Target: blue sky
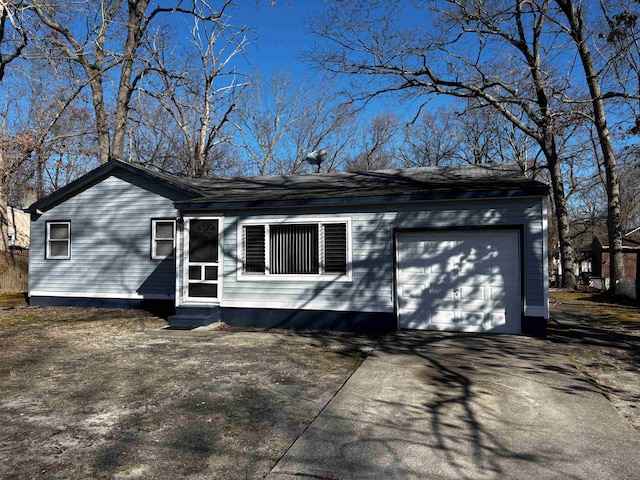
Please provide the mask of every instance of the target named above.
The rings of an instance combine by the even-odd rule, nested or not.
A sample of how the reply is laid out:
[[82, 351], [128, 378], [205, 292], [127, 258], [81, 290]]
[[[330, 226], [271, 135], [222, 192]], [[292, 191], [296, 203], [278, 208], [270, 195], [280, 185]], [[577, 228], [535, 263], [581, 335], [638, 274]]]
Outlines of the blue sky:
[[[322, 15], [323, 5], [322, 0], [276, 0], [273, 6], [269, 0], [245, 0], [236, 2], [236, 7], [231, 11], [232, 23], [236, 25], [243, 24], [253, 29], [251, 36], [251, 44], [247, 49], [247, 59], [251, 69], [256, 69], [267, 75], [277, 69], [286, 69], [294, 78], [303, 75], [310, 77], [321, 73], [315, 66], [301, 61], [302, 54], [311, 50], [322, 41], [308, 30], [308, 22], [316, 15]], [[397, 99], [375, 98], [366, 106], [363, 117], [372, 117], [376, 114], [392, 110], [410, 120], [417, 111], [417, 106], [410, 103], [399, 105]], [[348, 78], [343, 78], [344, 86]], [[445, 102], [433, 102], [437, 104]]]
[[312, 74], [310, 67], [302, 63], [299, 59], [302, 52], [313, 45], [315, 38], [305, 27], [310, 15], [319, 8], [320, 2], [307, 0], [277, 1], [275, 5], [271, 5], [269, 0], [246, 0], [238, 3], [238, 7], [232, 11], [232, 22], [236, 24], [244, 24], [254, 29], [252, 35], [252, 44], [248, 48], [247, 56], [251, 66], [265, 72], [282, 68], [289, 69], [293, 75]]

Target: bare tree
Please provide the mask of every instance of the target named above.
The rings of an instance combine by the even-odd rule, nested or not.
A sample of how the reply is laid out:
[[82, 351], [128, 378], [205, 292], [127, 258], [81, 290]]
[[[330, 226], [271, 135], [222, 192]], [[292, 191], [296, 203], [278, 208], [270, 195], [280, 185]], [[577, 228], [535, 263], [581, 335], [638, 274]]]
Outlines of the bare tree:
[[172, 116], [159, 102], [149, 101], [149, 97], [138, 94], [132, 103], [132, 109], [130, 126], [129, 141], [127, 148], [129, 159], [132, 163], [138, 163], [161, 171], [181, 173], [186, 174], [188, 167], [185, 163], [184, 155], [187, 150], [184, 140], [184, 136], [175, 122]]
[[[27, 29], [24, 18], [25, 6], [21, 0], [0, 0], [0, 84], [2, 84], [8, 65], [20, 58], [28, 43]], [[7, 241], [6, 228], [8, 224], [7, 213], [7, 200], [8, 192], [6, 188], [7, 180], [15, 169], [9, 157], [13, 150], [13, 142], [19, 139], [13, 138], [10, 143], [4, 134], [0, 141], [0, 234], [2, 238], [0, 242], [0, 248], [4, 251], [7, 247]], [[6, 132], [6, 125], [3, 121], [1, 134]]]
[[[148, 39], [148, 34], [161, 14], [184, 15], [206, 22], [216, 23], [224, 17], [224, 11], [232, 2], [227, 0], [219, 10], [210, 9], [204, 0], [195, 0], [189, 3], [178, 0], [173, 4], [162, 4], [151, 7], [150, 0], [85, 0], [72, 5], [35, 0], [33, 7], [39, 18], [51, 33], [46, 38], [59, 54], [75, 62], [81, 67], [86, 81], [91, 89], [94, 110], [100, 162], [104, 163], [111, 157], [123, 159], [126, 140], [131, 98], [140, 81], [149, 70], [146, 58], [141, 55], [141, 47]], [[112, 103], [108, 93], [108, 83], [111, 79], [112, 70], [117, 88]], [[113, 117], [113, 129], [110, 128], [110, 106]]]
[[440, 106], [434, 113], [424, 111], [413, 121], [405, 125], [402, 130], [402, 137], [398, 146], [402, 166], [431, 166], [461, 164], [479, 164], [510, 161], [518, 163], [524, 171], [534, 174], [537, 170], [536, 161], [539, 150], [532, 139], [520, 131], [509, 121], [493, 109], [478, 104], [472, 98], [457, 102], [452, 102], [448, 107]]
[[[185, 149], [188, 155], [187, 174], [198, 177], [206, 176], [212, 173], [213, 153], [222, 151], [221, 144], [230, 142], [234, 133], [233, 113], [237, 106], [237, 96], [248, 83], [247, 76], [238, 72], [232, 62], [237, 55], [242, 54], [247, 43], [246, 27], [234, 27], [226, 10], [230, 4], [226, 4], [221, 11], [214, 11], [205, 3], [198, 7], [198, 15], [193, 18], [190, 42], [194, 48], [194, 53], [182, 59], [167, 57], [164, 49], [149, 52], [152, 62], [152, 71], [158, 78], [157, 85], [152, 81], [144, 87], [144, 93], [158, 100], [181, 132]], [[167, 39], [156, 37], [155, 43], [165, 43]]]
[[355, 134], [355, 113], [352, 108], [340, 104], [339, 96], [333, 92], [332, 85], [325, 80], [314, 82], [306, 78], [295, 80], [285, 71], [277, 71], [266, 77], [257, 73], [253, 75], [254, 81], [241, 98], [238, 113], [238, 124], [240, 128], [240, 141], [248, 162], [246, 173], [265, 175], [303, 172], [305, 155], [321, 147], [327, 150], [329, 156], [320, 168], [325, 171], [337, 168], [343, 155], [350, 147]]
[[615, 295], [618, 280], [622, 279], [624, 269], [622, 247], [623, 235], [621, 217], [620, 188], [614, 147], [609, 129], [599, 74], [586, 37], [588, 33], [586, 29], [581, 5], [576, 3], [572, 0], [555, 0], [567, 20], [566, 31], [574, 41], [579, 54], [586, 82], [589, 90], [593, 113], [593, 121], [597, 130], [599, 146], [602, 151], [603, 164], [606, 172], [606, 188], [608, 204], [607, 223], [611, 258], [610, 269], [610, 289]]
[[[65, 80], [67, 72], [64, 65], [54, 66], [47, 61], [35, 58], [30, 58], [16, 66], [9, 84], [12, 95], [0, 100], [0, 117], [3, 127], [0, 137], [0, 144], [10, 145], [10, 154], [5, 150], [3, 167], [0, 179], [0, 187], [8, 193], [17, 182], [14, 175], [19, 171], [24, 171], [23, 165], [29, 165], [29, 169], [35, 173], [38, 198], [42, 198], [45, 194], [44, 181], [46, 164], [56, 147], [75, 137], [82, 136], [85, 150], [94, 143], [87, 139], [86, 124], [89, 118], [83, 115], [87, 113], [78, 100], [83, 96], [85, 85]], [[52, 82], [50, 78], [59, 78], [58, 82]]]
[[28, 38], [24, 15], [26, 8], [26, 3], [21, 0], [0, 0], [0, 83], [3, 80], [7, 66], [20, 57], [27, 45]]
[[397, 116], [392, 113], [388, 112], [386, 113], [378, 114], [372, 118], [369, 124], [364, 124], [361, 128], [361, 132], [354, 146], [356, 151], [355, 155], [348, 160], [346, 166], [348, 171], [360, 171], [386, 169], [396, 166], [397, 152], [397, 137], [399, 130], [399, 121]]
[[455, 135], [450, 134], [457, 128], [457, 121], [454, 109], [439, 108], [435, 113], [423, 112], [413, 121], [404, 125], [402, 129], [402, 139], [398, 145], [398, 154], [400, 158], [400, 164], [405, 167], [437, 166], [456, 163], [460, 153], [460, 146]]
[[550, 175], [562, 254], [563, 284], [569, 288], [577, 285], [573, 269], [574, 259], [561, 165], [556, 137], [562, 126], [563, 105], [556, 100], [556, 96], [567, 88], [565, 73], [552, 71], [554, 52], [563, 51], [556, 33], [545, 28], [549, 6], [549, 0], [519, 1], [502, 3], [468, 2], [461, 0], [452, 0], [435, 4], [433, 11], [422, 7], [407, 13], [408, 4], [398, 0], [384, 3], [361, 0], [347, 4], [336, 1], [314, 25], [316, 34], [330, 41], [330, 47], [322, 53], [314, 52], [314, 59], [328, 71], [361, 76], [366, 79], [363, 90], [354, 94], [354, 100], [367, 100], [385, 94], [399, 94], [412, 99], [424, 99], [423, 107], [434, 94], [475, 100], [481, 106], [493, 109], [526, 135], [535, 140], [544, 155]]

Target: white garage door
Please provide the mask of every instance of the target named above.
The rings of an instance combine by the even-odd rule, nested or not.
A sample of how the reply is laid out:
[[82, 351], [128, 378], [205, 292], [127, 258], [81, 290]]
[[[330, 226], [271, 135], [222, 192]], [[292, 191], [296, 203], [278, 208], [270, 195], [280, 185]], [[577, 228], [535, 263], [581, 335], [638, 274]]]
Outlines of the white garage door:
[[521, 305], [519, 242], [519, 233], [515, 230], [466, 230], [460, 231], [418, 232], [400, 233], [397, 240], [397, 287], [399, 324], [401, 328], [483, 332], [520, 333]]

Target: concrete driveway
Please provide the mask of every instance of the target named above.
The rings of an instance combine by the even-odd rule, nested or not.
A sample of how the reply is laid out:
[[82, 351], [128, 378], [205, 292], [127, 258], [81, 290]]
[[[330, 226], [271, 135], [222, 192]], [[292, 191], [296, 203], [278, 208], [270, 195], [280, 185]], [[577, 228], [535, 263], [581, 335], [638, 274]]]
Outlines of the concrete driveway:
[[599, 391], [548, 341], [516, 336], [491, 336], [404, 331], [388, 335], [279, 461], [267, 478], [271, 480], [296, 479], [494, 479], [635, 479], [640, 478], [640, 436]]

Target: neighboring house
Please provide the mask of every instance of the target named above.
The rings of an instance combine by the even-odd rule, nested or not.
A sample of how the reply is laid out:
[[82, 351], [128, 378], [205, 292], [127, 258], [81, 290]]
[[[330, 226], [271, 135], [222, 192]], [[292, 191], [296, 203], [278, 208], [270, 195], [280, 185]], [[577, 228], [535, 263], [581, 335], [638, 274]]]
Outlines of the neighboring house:
[[26, 213], [21, 209], [9, 206], [6, 210], [6, 224], [4, 221], [0, 229], [2, 239], [0, 246], [0, 289], [3, 293], [14, 292], [26, 292], [28, 285], [28, 256], [30, 225], [30, 215]]
[[90, 304], [143, 306], [151, 301], [164, 301], [176, 306], [176, 314], [168, 319], [172, 325], [201, 325], [220, 320], [232, 325], [353, 330], [385, 330], [402, 328], [543, 334], [548, 316], [546, 185], [525, 177], [514, 165], [494, 165], [246, 178], [193, 179], [154, 172], [141, 167], [113, 160], [29, 207], [32, 217], [29, 292], [32, 305]]
[[6, 246], [10, 249], [20, 249], [25, 250], [29, 248], [30, 240], [30, 215], [20, 208], [8, 206], [7, 209], [7, 216], [6, 239], [5, 237]]
[[[609, 288], [610, 284], [610, 249], [607, 235], [594, 235], [592, 242], [590, 255], [592, 260], [593, 276], [604, 280], [603, 285], [604, 288]], [[640, 253], [640, 235], [623, 236], [623, 279], [626, 283], [633, 284], [628, 287], [634, 290], [638, 272], [638, 253]]]

